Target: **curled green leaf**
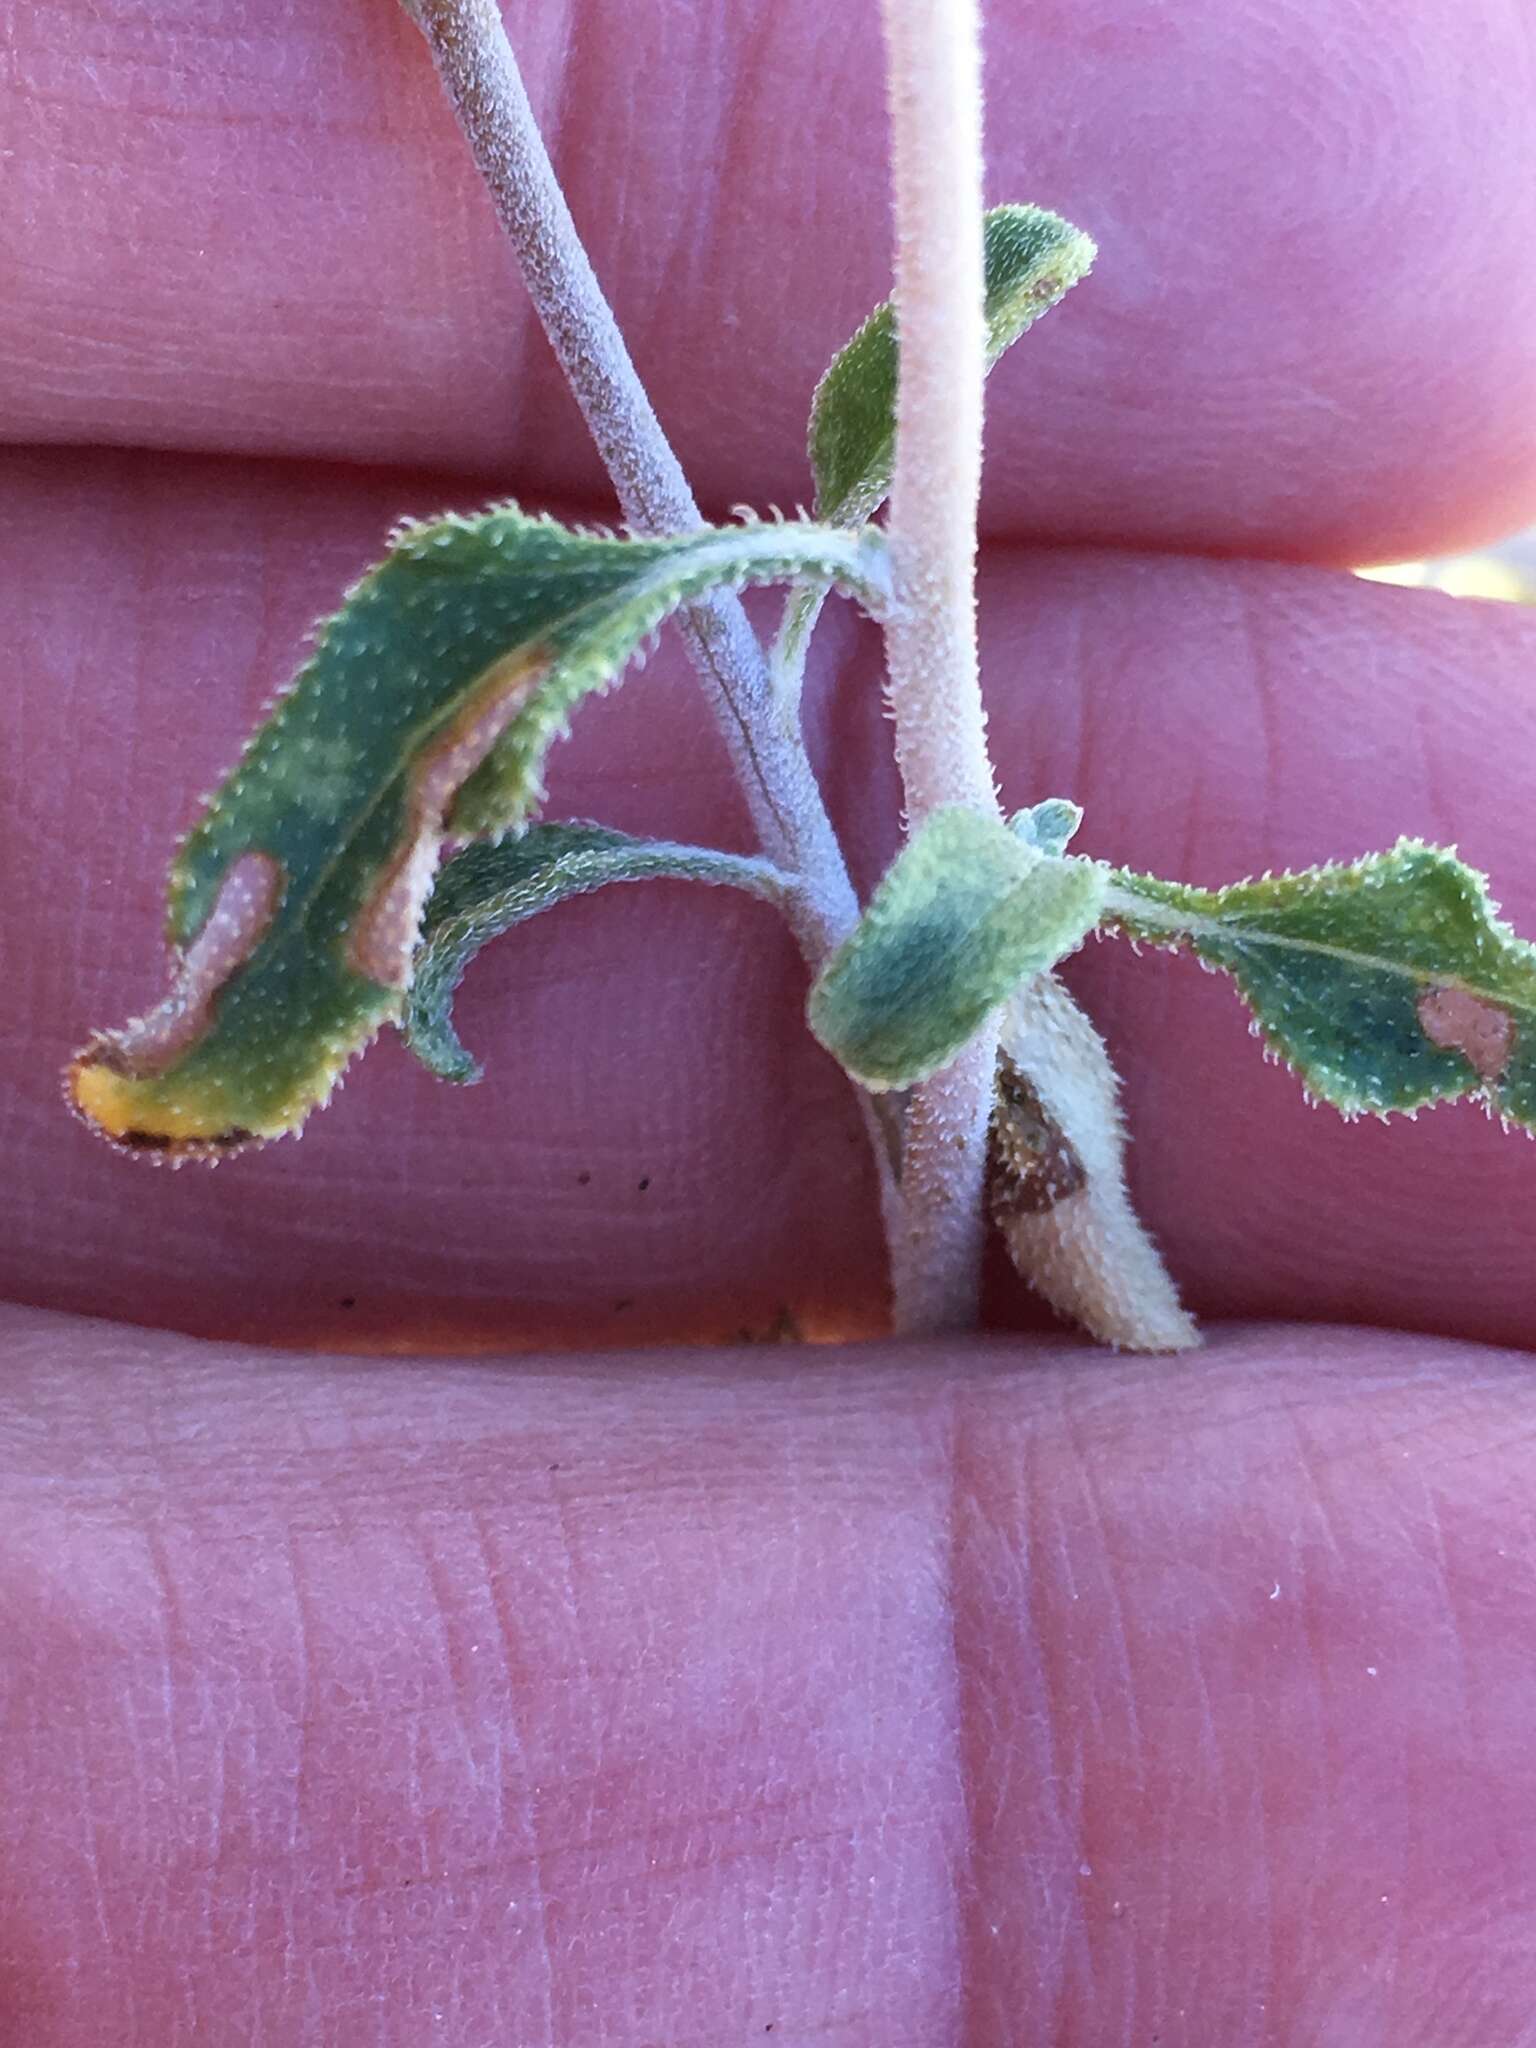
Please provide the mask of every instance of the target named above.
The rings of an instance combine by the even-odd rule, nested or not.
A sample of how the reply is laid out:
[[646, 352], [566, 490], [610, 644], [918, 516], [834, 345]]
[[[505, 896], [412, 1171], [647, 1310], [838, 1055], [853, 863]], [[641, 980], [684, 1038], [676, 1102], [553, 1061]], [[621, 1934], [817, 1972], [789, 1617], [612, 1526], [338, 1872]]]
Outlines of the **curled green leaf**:
[[1088, 860], [1044, 858], [995, 817], [955, 807], [936, 812], [917, 831], [883, 878], [857, 928], [820, 974], [811, 992], [807, 1013], [814, 1036], [866, 1087], [876, 1090], [912, 1085], [944, 1066], [973, 1036], [988, 1015], [1022, 982], [1072, 951], [1099, 919], [1106, 871]]
[[878, 610], [887, 589], [882, 537], [791, 522], [712, 529], [648, 541], [579, 533], [509, 506], [407, 526], [317, 634], [314, 654], [253, 739], [175, 857], [169, 884], [169, 935], [178, 957], [171, 995], [150, 1015], [92, 1040], [74, 1060], [67, 1079], [73, 1103], [101, 1134], [127, 1148], [167, 1158], [207, 1157], [294, 1129], [330, 1092], [346, 1063], [402, 1005], [424, 904], [444, 837], [518, 828], [541, 800], [543, 759], [583, 697], [612, 683], [669, 612], [710, 587], [802, 578], [840, 583]]
[[[892, 472], [899, 351], [893, 305], [884, 301], [832, 361], [813, 395], [807, 449], [815, 479], [817, 516], [837, 525], [857, 525], [873, 516], [888, 493]], [[989, 370], [1014, 341], [1088, 272], [1097, 252], [1091, 238], [1054, 213], [1032, 205], [1005, 204], [984, 215], [986, 359]], [[773, 666], [779, 692], [787, 704], [797, 699], [807, 651], [825, 593], [808, 588], [793, 592], [787, 600], [773, 651]]]
[[1536, 950], [1499, 918], [1484, 878], [1449, 851], [1405, 837], [1389, 852], [1292, 874], [1268, 875], [1212, 892], [1118, 870], [1111, 877], [1105, 924], [1135, 939], [1191, 948], [1203, 962], [1231, 974], [1269, 1048], [1297, 1071], [1308, 1090], [1346, 1113], [1406, 1111], [1471, 1094], [1502, 1118], [1536, 1130]]
[[463, 1046], [453, 1025], [452, 1010], [456, 990], [471, 960], [487, 943], [517, 924], [568, 899], [618, 883], [667, 878], [733, 886], [773, 902], [783, 902], [789, 879], [765, 860], [694, 846], [644, 840], [584, 822], [535, 825], [520, 839], [468, 847], [444, 865], [428, 903], [402, 1027], [409, 1048], [437, 1076], [460, 1084], [478, 1081], [482, 1071]]
[[[809, 455], [816, 483], [817, 515], [835, 524], [857, 524], [871, 517], [889, 491], [894, 451], [898, 348], [894, 310], [890, 301], [882, 303], [833, 360], [815, 391], [810, 418]], [[988, 367], [1046, 311], [1088, 272], [1097, 251], [1091, 238], [1056, 214], [1032, 205], [1009, 204], [990, 209], [984, 217], [985, 307]]]
[[1049, 856], [1061, 856], [1082, 822], [1083, 810], [1070, 799], [1049, 798], [1012, 815], [1008, 820], [1009, 827], [1024, 843]]

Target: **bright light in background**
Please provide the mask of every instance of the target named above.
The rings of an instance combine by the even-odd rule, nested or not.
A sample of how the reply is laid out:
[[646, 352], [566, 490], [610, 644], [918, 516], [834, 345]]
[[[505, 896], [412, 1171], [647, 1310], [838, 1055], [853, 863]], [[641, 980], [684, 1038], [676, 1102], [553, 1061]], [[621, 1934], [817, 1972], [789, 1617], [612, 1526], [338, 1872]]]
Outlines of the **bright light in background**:
[[1529, 532], [1495, 547], [1464, 555], [1389, 565], [1355, 572], [1368, 580], [1413, 587], [1433, 588], [1452, 595], [1513, 602], [1536, 603], [1536, 532]]

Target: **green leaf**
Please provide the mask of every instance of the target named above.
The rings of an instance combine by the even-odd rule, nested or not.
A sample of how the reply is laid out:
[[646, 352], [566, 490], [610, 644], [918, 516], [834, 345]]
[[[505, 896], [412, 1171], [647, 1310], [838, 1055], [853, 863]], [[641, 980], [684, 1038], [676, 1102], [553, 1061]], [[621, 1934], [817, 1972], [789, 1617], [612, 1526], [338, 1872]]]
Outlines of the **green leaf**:
[[1008, 820], [1009, 829], [1027, 845], [1048, 856], [1061, 856], [1081, 824], [1083, 813], [1080, 806], [1068, 799], [1050, 798], [1014, 814]]
[[1466, 1095], [1481, 1097], [1502, 1118], [1536, 1129], [1536, 950], [1499, 919], [1484, 878], [1449, 851], [1404, 838], [1391, 851], [1354, 862], [1250, 880], [1213, 892], [1116, 870], [1111, 879], [1105, 922], [1133, 939], [1191, 947], [1203, 961], [1232, 975], [1269, 1047], [1296, 1070], [1309, 1090], [1346, 1113], [1405, 1111]]
[[1043, 858], [995, 817], [955, 807], [934, 813], [908, 843], [882, 880], [857, 928], [824, 969], [810, 993], [808, 1016], [812, 1032], [861, 1084], [876, 1090], [910, 1085], [946, 1065], [1017, 985], [1073, 950], [1099, 919], [1107, 871], [1094, 862]]
[[402, 1005], [422, 910], [444, 836], [519, 827], [541, 799], [544, 756], [581, 699], [611, 683], [670, 611], [711, 586], [802, 578], [840, 582], [878, 609], [885, 590], [883, 539], [793, 523], [750, 525], [645, 541], [581, 534], [508, 507], [408, 526], [318, 632], [315, 651], [182, 845], [171, 870], [169, 936], [181, 955], [172, 993], [152, 1015], [91, 1041], [70, 1068], [73, 1102], [100, 1132], [122, 1145], [171, 1157], [207, 1156], [294, 1129], [330, 1092], [347, 1061]]
[[765, 860], [700, 847], [642, 840], [588, 823], [560, 823], [532, 827], [521, 839], [468, 847], [444, 866], [428, 904], [402, 1027], [410, 1049], [436, 1075], [461, 1084], [479, 1080], [482, 1070], [459, 1041], [451, 1016], [454, 995], [470, 962], [484, 945], [517, 924], [565, 900], [617, 883], [666, 878], [731, 885], [772, 901], [782, 902], [789, 879]]
[[[889, 491], [894, 448], [898, 353], [894, 310], [889, 300], [878, 307], [827, 368], [814, 395], [809, 428], [809, 455], [816, 483], [818, 515], [835, 524], [858, 524], [871, 517]], [[1088, 272], [1097, 251], [1091, 238], [1055, 214], [1030, 205], [1003, 205], [990, 210], [984, 218], [985, 302], [988, 368], [1039, 317]]]

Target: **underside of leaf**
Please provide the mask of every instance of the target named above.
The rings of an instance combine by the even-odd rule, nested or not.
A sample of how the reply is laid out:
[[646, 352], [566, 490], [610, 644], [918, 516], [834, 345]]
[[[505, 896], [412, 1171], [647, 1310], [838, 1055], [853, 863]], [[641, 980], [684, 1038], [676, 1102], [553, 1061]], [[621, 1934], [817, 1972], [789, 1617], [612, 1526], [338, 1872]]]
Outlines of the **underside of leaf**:
[[1191, 948], [1203, 961], [1232, 975], [1270, 1049], [1298, 1072], [1308, 1090], [1349, 1115], [1404, 1111], [1470, 1094], [1505, 1120], [1536, 1130], [1536, 950], [1499, 918], [1483, 877], [1448, 851], [1403, 838], [1392, 851], [1355, 862], [1251, 880], [1212, 892], [1117, 870], [1112, 876], [1105, 922], [1133, 939]]
[[998, 1090], [991, 1128], [990, 1212], [1017, 1270], [1053, 1307], [1104, 1343], [1135, 1352], [1173, 1353], [1197, 1346], [1200, 1337], [1130, 1199], [1125, 1180], [1125, 1136], [1113, 1070], [1093, 1027], [1054, 976], [1045, 973], [1017, 992], [1004, 1008], [1000, 1024]]
[[169, 932], [176, 960], [171, 995], [150, 1015], [90, 1041], [68, 1071], [70, 1099], [100, 1133], [126, 1148], [164, 1158], [208, 1157], [295, 1129], [329, 1094], [346, 1063], [402, 1005], [422, 912], [444, 837], [519, 829], [541, 799], [543, 759], [583, 696], [610, 685], [669, 612], [711, 586], [806, 578], [841, 583], [878, 610], [885, 595], [884, 544], [877, 533], [850, 534], [796, 523], [749, 525], [642, 542], [581, 533], [503, 506], [482, 515], [407, 526], [317, 634], [315, 651], [182, 845], [171, 870]]
[[488, 943], [517, 924], [568, 899], [618, 883], [667, 879], [733, 886], [772, 901], [782, 901], [788, 879], [764, 860], [692, 846], [642, 840], [588, 823], [558, 823], [531, 827], [521, 839], [471, 846], [445, 864], [429, 901], [402, 1027], [409, 1048], [436, 1076], [459, 1083], [477, 1082], [482, 1070], [461, 1045], [451, 1012], [457, 988], [471, 960]]

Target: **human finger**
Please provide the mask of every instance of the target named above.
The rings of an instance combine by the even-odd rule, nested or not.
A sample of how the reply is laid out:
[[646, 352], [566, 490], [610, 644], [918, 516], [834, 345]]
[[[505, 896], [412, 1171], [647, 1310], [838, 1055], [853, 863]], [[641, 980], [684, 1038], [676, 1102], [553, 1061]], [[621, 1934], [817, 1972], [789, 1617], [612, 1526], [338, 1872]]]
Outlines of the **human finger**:
[[[1352, 561], [1394, 559], [1507, 532], [1536, 515], [1536, 185], [1536, 24], [1508, 0], [1405, 0], [1385, 34], [1375, 13], [1334, 0], [1288, 0], [1281, 8], [1170, 0], [1156, 13], [1106, 0], [1094, 7], [997, 10], [988, 26], [990, 196], [1047, 202], [1080, 221], [1103, 247], [1097, 272], [992, 380], [985, 524], [992, 534]], [[142, 0], [69, 2], [16, 20], [0, 95], [10, 197], [1, 216], [0, 427], [9, 438], [125, 443], [493, 471], [511, 491], [607, 500], [607, 490], [408, 18], [388, 0], [351, 0], [307, 16], [233, 0], [176, 13]], [[579, 222], [661, 414], [708, 505], [805, 499], [804, 420], [815, 377], [889, 285], [885, 136], [875, 12], [802, 1], [679, 9], [665, 18], [602, 0], [555, 9], [517, 3], [508, 19]]]
[[1312, 1330], [1228, 1332], [1193, 1361], [1115, 1361], [1079, 1345], [988, 1344], [498, 1361], [314, 1359], [8, 1310], [0, 1414], [0, 1780], [10, 1821], [0, 1880], [0, 2028], [33, 2048], [165, 2048], [252, 2035], [388, 2047], [823, 2039], [844, 2048], [1130, 2039], [1206, 2048], [1337, 2040], [1456, 2048], [1517, 2039], [1531, 2012], [1533, 1525], [1528, 1360], [1467, 1346]]

